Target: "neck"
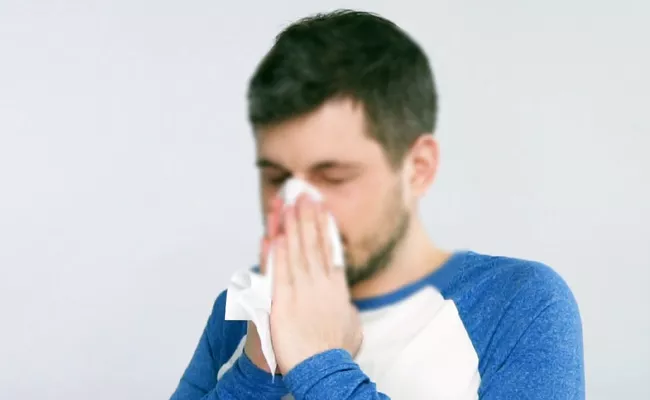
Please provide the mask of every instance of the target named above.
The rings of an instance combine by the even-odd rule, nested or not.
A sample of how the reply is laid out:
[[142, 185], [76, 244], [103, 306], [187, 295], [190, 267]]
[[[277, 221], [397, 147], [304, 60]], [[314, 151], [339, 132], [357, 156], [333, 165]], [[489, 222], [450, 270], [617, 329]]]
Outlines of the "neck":
[[369, 279], [357, 284], [350, 289], [352, 298], [357, 299], [373, 297], [389, 293], [418, 280], [430, 274], [437, 269], [449, 258], [450, 254], [437, 248], [429, 237], [418, 217], [412, 219], [412, 220], [406, 233], [400, 244], [396, 247], [390, 262], [381, 272]]

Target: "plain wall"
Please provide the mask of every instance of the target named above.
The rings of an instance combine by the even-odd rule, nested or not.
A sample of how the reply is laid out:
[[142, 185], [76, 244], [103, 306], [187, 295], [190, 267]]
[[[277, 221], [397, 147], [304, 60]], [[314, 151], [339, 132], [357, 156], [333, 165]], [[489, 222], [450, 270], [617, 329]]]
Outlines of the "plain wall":
[[643, 1], [414, 1], [175, 1], [114, 0], [106, 1], [0, 1], [0, 399], [161, 399], [170, 396], [189, 360], [217, 295], [224, 289], [232, 272], [256, 262], [261, 227], [252, 135], [246, 121], [245, 90], [249, 76], [279, 30], [298, 17], [343, 6], [377, 11], [409, 30], [431, 57], [440, 93], [439, 137], [442, 149], [440, 176], [421, 206], [428, 229], [441, 246], [540, 260], [552, 266], [566, 279], [578, 299], [584, 323], [588, 398], [593, 399], [650, 399], [650, 292], [650, 177], [648, 108], [650, 104], [649, 6]]

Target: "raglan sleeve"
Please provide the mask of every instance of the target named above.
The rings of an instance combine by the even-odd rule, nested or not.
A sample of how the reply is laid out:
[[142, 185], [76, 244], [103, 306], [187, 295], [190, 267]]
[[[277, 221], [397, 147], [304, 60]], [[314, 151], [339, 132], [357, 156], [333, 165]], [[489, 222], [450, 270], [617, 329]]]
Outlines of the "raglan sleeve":
[[218, 379], [218, 373], [221, 366], [219, 359], [219, 353], [224, 340], [224, 324], [226, 292], [222, 292], [218, 297], [192, 357], [170, 399], [171, 400], [240, 400], [254, 398], [258, 400], [279, 400], [289, 392], [280, 379], [273, 379], [270, 374], [256, 367], [244, 353], [238, 357], [230, 368]]
[[284, 378], [284, 383], [296, 400], [328, 400], [332, 399], [349, 400], [389, 400], [388, 396], [378, 391], [375, 385], [353, 360], [349, 353], [342, 349], [334, 349], [312, 356], [295, 367]]
[[[564, 281], [554, 272], [545, 266], [537, 270], [534, 278], [512, 303], [501, 324], [505, 331], [514, 333], [502, 338], [503, 343], [511, 343], [498, 366], [480, 389], [480, 400], [514, 399], [547, 400], [580, 400], [585, 398], [585, 389], [582, 330], [581, 319], [577, 303], [571, 291]], [[526, 321], [520, 330], [512, 328], [522, 321]]]

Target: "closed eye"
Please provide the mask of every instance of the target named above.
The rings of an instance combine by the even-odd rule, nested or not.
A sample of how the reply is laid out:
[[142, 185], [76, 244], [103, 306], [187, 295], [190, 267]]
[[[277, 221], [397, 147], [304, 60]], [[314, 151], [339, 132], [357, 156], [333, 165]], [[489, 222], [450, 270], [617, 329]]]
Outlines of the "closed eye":
[[342, 184], [346, 182], [351, 179], [346, 177], [342, 178], [338, 177], [325, 177], [324, 180], [326, 182], [329, 184]]
[[285, 174], [285, 175], [266, 177], [265, 180], [269, 183], [274, 186], [278, 186], [283, 184], [290, 176], [289, 174]]
[[342, 174], [330, 174], [324, 173], [319, 178], [324, 184], [331, 185], [340, 185], [345, 184], [355, 179], [359, 174], [352, 174], [348, 173]]

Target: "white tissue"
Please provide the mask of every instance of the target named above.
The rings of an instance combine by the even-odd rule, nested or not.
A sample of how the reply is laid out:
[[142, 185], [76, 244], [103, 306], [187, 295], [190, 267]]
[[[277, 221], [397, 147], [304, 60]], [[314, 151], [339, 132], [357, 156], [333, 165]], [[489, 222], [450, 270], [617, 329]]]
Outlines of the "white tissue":
[[[237, 320], [252, 321], [256, 326], [261, 342], [262, 351], [270, 371], [274, 374], [277, 365], [271, 339], [269, 323], [272, 295], [272, 281], [274, 262], [274, 249], [270, 248], [265, 270], [267, 274], [263, 275], [249, 269], [239, 271], [234, 274], [228, 287], [225, 311], [225, 320]], [[306, 193], [315, 201], [322, 201], [322, 196], [316, 188], [301, 180], [293, 178], [287, 181], [281, 190], [280, 195], [286, 205], [293, 205], [301, 193]], [[332, 216], [330, 214], [328, 225], [328, 234], [332, 251], [331, 258], [335, 267], [343, 267], [345, 262], [343, 249], [338, 228]]]

